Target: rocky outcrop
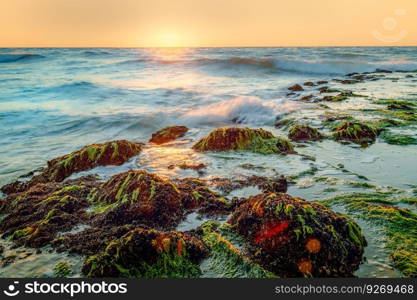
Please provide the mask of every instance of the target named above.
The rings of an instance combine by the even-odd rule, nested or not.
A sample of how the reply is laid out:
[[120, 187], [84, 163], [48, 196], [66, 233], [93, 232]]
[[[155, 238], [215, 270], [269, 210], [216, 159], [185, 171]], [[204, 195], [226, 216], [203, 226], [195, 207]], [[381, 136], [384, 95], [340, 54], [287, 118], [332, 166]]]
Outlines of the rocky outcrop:
[[58, 232], [63, 232], [71, 230], [76, 225], [87, 221], [86, 210], [88, 206], [87, 197], [92, 187], [97, 184], [95, 178], [90, 176], [62, 183], [41, 183], [33, 186], [24, 192], [13, 194], [1, 200], [1, 212], [7, 214], [0, 224], [0, 231], [3, 237], [9, 237], [16, 245], [24, 245], [32, 247], [40, 247], [45, 245], [52, 241], [56, 236]]
[[151, 139], [148, 141], [157, 144], [163, 144], [177, 139], [184, 136], [188, 131], [188, 128], [185, 126], [170, 126], [162, 129], [153, 134], [152, 135]]
[[303, 87], [301, 85], [297, 84], [294, 85], [288, 88], [288, 90], [295, 91], [304, 91]]
[[108, 142], [101, 144], [96, 144], [90, 145], [66, 155], [48, 161], [47, 166], [40, 174], [36, 175], [28, 182], [15, 182], [2, 187], [1, 191], [7, 194], [18, 192], [21, 192], [38, 183], [56, 182], [60, 182], [75, 173], [92, 169], [99, 166], [116, 165], [121, 165], [126, 162], [132, 157], [139, 154], [142, 149], [142, 144], [123, 140], [115, 140], [117, 141]]
[[133, 277], [152, 278], [199, 277], [201, 272], [198, 263], [208, 254], [208, 249], [202, 241], [194, 237], [184, 233], [176, 232], [161, 232], [156, 230], [150, 229], [137, 228], [127, 233], [119, 239], [113, 241], [108, 245], [104, 251], [96, 255], [88, 257], [82, 268], [83, 274], [89, 277]]
[[333, 135], [334, 139], [338, 141], [346, 141], [351, 142], [365, 146], [374, 143], [378, 134], [378, 130], [371, 126], [358, 122], [349, 121], [341, 124], [335, 127], [335, 131]]
[[181, 200], [182, 194], [173, 183], [154, 174], [149, 173], [143, 170], [137, 171], [129, 171], [115, 175], [90, 195], [90, 200], [93, 204], [93, 211], [101, 215], [94, 222], [101, 225], [143, 224], [157, 228], [168, 228], [176, 226], [184, 214], [184, 209]]
[[260, 264], [266, 269], [282, 277], [298, 277], [302, 276], [325, 277], [351, 277], [361, 262], [366, 242], [358, 225], [344, 216], [338, 215], [321, 205], [313, 203], [281, 193], [272, 193], [268, 194], [261, 194], [251, 197], [236, 209], [229, 221], [235, 230], [246, 239], [245, 247], [253, 261]]
[[323, 138], [323, 136], [317, 129], [305, 124], [298, 124], [293, 126], [290, 130], [288, 134], [288, 136], [290, 140], [299, 142], [300, 141], [315, 141], [319, 140]]
[[203, 138], [195, 144], [193, 145], [193, 149], [197, 151], [217, 151], [240, 150], [244, 150], [266, 154], [271, 154], [275, 153], [280, 154], [284, 154], [295, 153], [293, 146], [287, 139], [276, 137], [270, 132], [262, 129], [257, 129], [234, 127], [217, 128], [210, 132], [208, 136]]

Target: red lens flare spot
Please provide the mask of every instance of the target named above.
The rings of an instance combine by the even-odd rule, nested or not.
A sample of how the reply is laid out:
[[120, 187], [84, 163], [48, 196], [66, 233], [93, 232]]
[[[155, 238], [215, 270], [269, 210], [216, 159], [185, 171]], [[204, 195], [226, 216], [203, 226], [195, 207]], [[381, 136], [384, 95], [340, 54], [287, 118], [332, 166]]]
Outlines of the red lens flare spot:
[[255, 243], [261, 243], [266, 240], [271, 238], [282, 232], [288, 228], [289, 222], [285, 221], [284, 222], [267, 224], [256, 236], [254, 240]]

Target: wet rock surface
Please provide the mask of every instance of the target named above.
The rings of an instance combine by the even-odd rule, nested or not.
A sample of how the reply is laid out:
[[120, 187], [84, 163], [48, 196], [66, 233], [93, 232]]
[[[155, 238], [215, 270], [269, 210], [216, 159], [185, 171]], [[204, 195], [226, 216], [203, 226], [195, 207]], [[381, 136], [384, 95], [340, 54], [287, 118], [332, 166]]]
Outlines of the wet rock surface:
[[294, 85], [288, 88], [288, 90], [293, 91], [304, 91], [303, 87], [301, 85], [297, 84]]
[[99, 166], [114, 165], [121, 165], [127, 161], [132, 157], [138, 155], [142, 149], [142, 144], [138, 143], [130, 142], [126, 140], [118, 140], [101, 144], [96, 144], [90, 145], [66, 155], [48, 161], [47, 166], [40, 174], [33, 176], [29, 182], [16, 182], [2, 187], [1, 191], [7, 194], [15, 192], [20, 192], [37, 183], [58, 182], [62, 181], [74, 173], [89, 170]]
[[344, 122], [335, 128], [335, 133], [334, 131], [333, 137], [338, 141], [346, 141], [351, 142], [365, 146], [374, 143], [378, 135], [378, 131], [374, 128], [363, 123], [357, 122]]
[[157, 144], [163, 144], [177, 139], [182, 137], [188, 132], [188, 128], [185, 126], [170, 126], [160, 130], [153, 134], [152, 135], [151, 139], [148, 141]]
[[317, 129], [305, 124], [298, 124], [293, 126], [290, 130], [288, 134], [289, 139], [293, 141], [314, 141], [319, 140], [323, 138], [323, 136]]
[[289, 277], [309, 276], [318, 277], [339, 277], [352, 276], [354, 271], [359, 267], [366, 242], [358, 225], [344, 216], [338, 215], [323, 206], [281, 193], [261, 194], [251, 197], [237, 208], [228, 222], [235, 227], [237, 232], [245, 238], [246, 242], [245, 246], [251, 258], [270, 271], [280, 276]]
[[138, 277], [151, 278], [198, 277], [201, 272], [197, 264], [207, 255], [208, 251], [206, 245], [200, 240], [194, 237], [184, 233], [174, 232], [160, 232], [156, 230], [150, 229], [137, 228], [127, 233], [119, 239], [112, 241], [103, 252], [87, 258], [83, 266], [82, 271], [87, 277]]
[[197, 151], [217, 151], [240, 150], [244, 150], [267, 154], [277, 153], [278, 154], [283, 154], [294, 153], [293, 145], [287, 140], [283, 138], [275, 137], [271, 132], [261, 129], [257, 129], [234, 127], [227, 127], [213, 130], [210, 134], [193, 145], [193, 149]]

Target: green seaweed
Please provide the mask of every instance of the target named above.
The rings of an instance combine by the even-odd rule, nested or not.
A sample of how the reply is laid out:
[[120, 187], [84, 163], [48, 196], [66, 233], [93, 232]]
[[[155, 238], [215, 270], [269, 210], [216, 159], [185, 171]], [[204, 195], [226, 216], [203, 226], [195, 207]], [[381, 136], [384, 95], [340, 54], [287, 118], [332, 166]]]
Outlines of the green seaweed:
[[[417, 214], [410, 210], [405, 208], [398, 207], [397, 204], [402, 202], [406, 203], [408, 202], [415, 203], [415, 199], [407, 199], [395, 198], [393, 192], [376, 192], [374, 193], [361, 193], [345, 194], [324, 200], [322, 202], [332, 205], [342, 205], [347, 209], [349, 213], [369, 222], [374, 223], [383, 228], [387, 238], [385, 246], [390, 252], [393, 265], [403, 273], [406, 277], [413, 277], [417, 276]], [[351, 227], [349, 231], [353, 240], [358, 233], [359, 228]]]
[[387, 131], [384, 131], [380, 136], [383, 140], [389, 144], [398, 145], [416, 145], [417, 143], [417, 139], [410, 136], [405, 135], [401, 134], [393, 134]]
[[71, 274], [72, 270], [71, 271], [71, 266], [68, 262], [64, 261], [60, 261], [62, 262], [58, 262], [54, 267], [54, 273], [55, 277], [61, 278], [65, 278], [69, 276]]
[[229, 224], [220, 225], [218, 222], [210, 221], [203, 224], [201, 227], [203, 234], [203, 241], [209, 246], [211, 255], [206, 261], [206, 265], [202, 265], [203, 270], [204, 270], [212, 276], [227, 278], [273, 278], [277, 276], [261, 267], [261, 266], [251, 261], [245, 256], [239, 250], [233, 243], [243, 243], [242, 238], [235, 234]]

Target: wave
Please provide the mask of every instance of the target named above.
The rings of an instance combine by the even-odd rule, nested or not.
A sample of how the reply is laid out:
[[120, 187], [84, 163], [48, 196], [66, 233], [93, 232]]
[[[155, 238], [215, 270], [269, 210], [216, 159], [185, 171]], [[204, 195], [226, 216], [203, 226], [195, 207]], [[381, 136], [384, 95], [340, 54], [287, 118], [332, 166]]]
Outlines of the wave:
[[378, 69], [387, 69], [393, 71], [397, 71], [401, 70], [408, 71], [412, 71], [417, 69], [417, 63], [406, 61], [393, 61], [371, 62], [344, 60], [337, 60], [339, 61], [331, 60], [312, 61], [304, 60], [277, 60], [276, 63], [277, 68], [289, 72], [302, 73], [338, 75], [343, 75], [354, 72], [372, 72]]
[[284, 114], [297, 109], [301, 105], [292, 101], [285, 102], [281, 101], [274, 103], [264, 101], [256, 97], [242, 96], [234, 98], [202, 106], [184, 114], [180, 118], [181, 122], [187, 124], [194, 125], [198, 124], [203, 125], [211, 125], [228, 124], [232, 123], [237, 124], [272, 125], [276, 119], [277, 115]]
[[115, 64], [136, 64], [143, 63], [148, 61], [150, 60], [142, 59], [133, 59], [131, 60], [127, 60], [118, 62]]
[[0, 54], [0, 63], [11, 63], [21, 61], [26, 61], [36, 59], [45, 58], [45, 56], [37, 54], [25, 53], [18, 54], [14, 53], [9, 53], [11, 54]]
[[80, 91], [84, 91], [94, 89], [98, 87], [93, 83], [85, 81], [79, 81], [77, 82], [67, 83], [59, 85], [51, 86], [44, 89], [43, 92], [65, 92]]
[[85, 50], [83, 53], [83, 55], [88, 56], [93, 56], [91, 57], [100, 56], [110, 55], [111, 53], [107, 51], [101, 50]]
[[239, 57], [234, 57], [222, 59], [214, 58], [202, 58], [185, 60], [183, 59], [161, 60], [151, 59], [138, 59], [119, 62], [119, 64], [134, 64], [146, 62], [167, 65], [188, 65], [200, 67], [212, 66], [226, 70], [233, 70], [237, 68], [246, 67], [251, 70], [255, 69], [282, 72], [287, 72], [305, 74], [328, 75], [343, 75], [354, 72], [372, 72], [382, 68], [394, 71], [402, 70], [407, 71], [413, 71], [417, 69], [417, 63], [409, 61], [392, 61], [370, 62], [359, 58], [367, 56], [366, 54], [345, 53], [337, 54], [340, 59], [328, 59], [312, 60], [284, 58], [261, 58]]

